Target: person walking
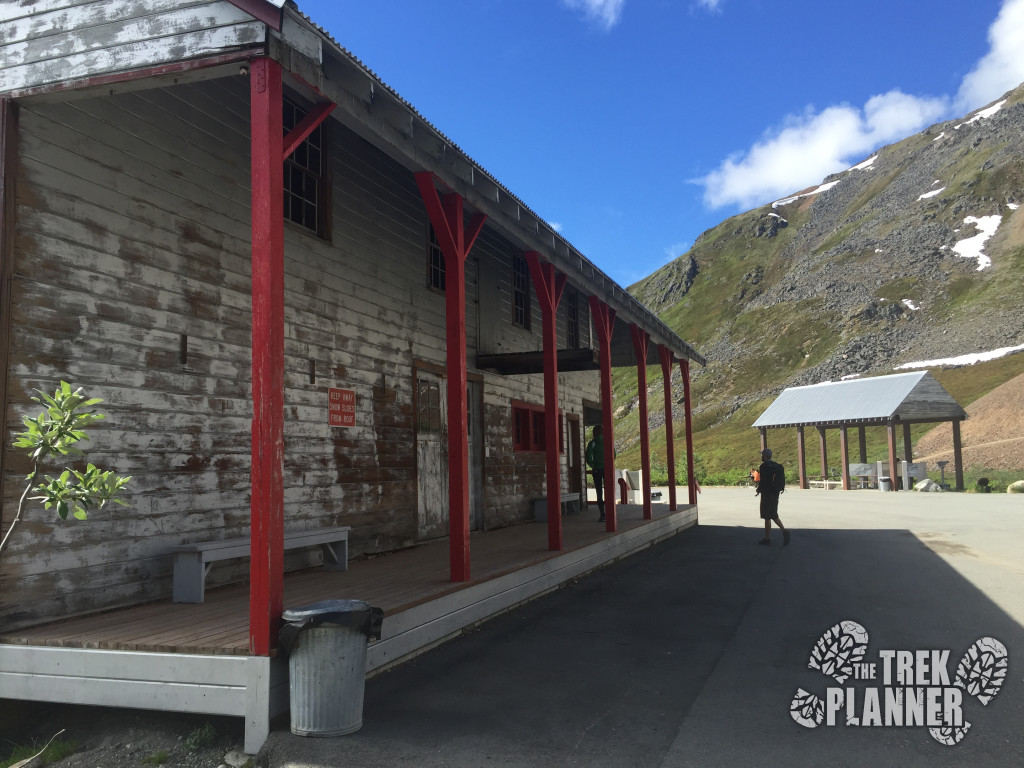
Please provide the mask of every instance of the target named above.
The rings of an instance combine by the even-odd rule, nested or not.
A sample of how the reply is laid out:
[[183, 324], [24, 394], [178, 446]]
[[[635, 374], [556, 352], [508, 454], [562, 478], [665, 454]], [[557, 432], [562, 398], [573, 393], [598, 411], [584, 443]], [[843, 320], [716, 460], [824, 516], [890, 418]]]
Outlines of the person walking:
[[765, 537], [758, 543], [762, 545], [770, 545], [771, 525], [773, 521], [782, 531], [784, 545], [788, 545], [790, 541], [790, 533], [781, 522], [778, 513], [779, 498], [785, 487], [785, 478], [783, 466], [772, 460], [772, 450], [765, 448], [761, 453], [762, 463], [757, 471], [759, 477], [756, 487], [755, 496], [760, 496], [760, 517], [764, 520], [765, 530]]
[[603, 492], [604, 482], [604, 457], [603, 434], [602, 426], [598, 425], [594, 427], [591, 440], [588, 444], [585, 451], [585, 460], [593, 477], [599, 511], [598, 523], [605, 521], [605, 505]]

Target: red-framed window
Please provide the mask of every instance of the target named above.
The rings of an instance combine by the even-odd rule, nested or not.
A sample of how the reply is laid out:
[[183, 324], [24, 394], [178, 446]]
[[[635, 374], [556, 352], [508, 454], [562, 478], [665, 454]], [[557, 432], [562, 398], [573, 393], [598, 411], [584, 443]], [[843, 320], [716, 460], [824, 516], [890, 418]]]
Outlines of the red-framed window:
[[[513, 446], [514, 452], [544, 452], [546, 448], [546, 413], [543, 405], [532, 404], [519, 401], [512, 401]], [[559, 453], [564, 453], [564, 421], [560, 409], [558, 413], [559, 425]]]

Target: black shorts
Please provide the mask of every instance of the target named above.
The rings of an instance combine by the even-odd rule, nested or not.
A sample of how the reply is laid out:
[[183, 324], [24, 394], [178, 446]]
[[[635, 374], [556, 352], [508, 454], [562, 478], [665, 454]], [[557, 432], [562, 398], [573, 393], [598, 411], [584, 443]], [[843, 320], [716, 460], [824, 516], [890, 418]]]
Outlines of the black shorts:
[[779, 494], [775, 493], [768, 493], [762, 492], [760, 495], [760, 518], [767, 520], [774, 519], [778, 514], [778, 510]]

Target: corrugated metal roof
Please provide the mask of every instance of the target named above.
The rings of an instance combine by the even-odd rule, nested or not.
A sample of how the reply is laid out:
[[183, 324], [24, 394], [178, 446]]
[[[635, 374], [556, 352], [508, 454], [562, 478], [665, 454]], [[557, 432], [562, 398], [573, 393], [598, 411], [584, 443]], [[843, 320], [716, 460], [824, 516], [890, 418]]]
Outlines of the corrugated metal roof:
[[[843, 422], [850, 423], [888, 420], [899, 415], [900, 408], [915, 389], [927, 377], [932, 388], [942, 389], [926, 370], [918, 372], [836, 382], [830, 382], [786, 389], [754, 423], [753, 427], [778, 427]], [[942, 390], [948, 402], [941, 398], [935, 412], [936, 418], [949, 418], [951, 413], [962, 412], [955, 400]], [[915, 412], [915, 419], [928, 415]]]

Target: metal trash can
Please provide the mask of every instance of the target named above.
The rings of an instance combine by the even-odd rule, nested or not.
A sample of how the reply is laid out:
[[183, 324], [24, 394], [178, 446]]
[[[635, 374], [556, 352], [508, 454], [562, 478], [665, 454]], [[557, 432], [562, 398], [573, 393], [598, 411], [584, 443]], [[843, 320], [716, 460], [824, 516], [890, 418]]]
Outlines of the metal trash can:
[[369, 638], [379, 639], [382, 621], [382, 611], [362, 601], [335, 599], [285, 611], [282, 617], [285, 623], [280, 632], [281, 645], [289, 657], [291, 732], [296, 735], [324, 737], [339, 736], [355, 732], [361, 728], [366, 671], [366, 651]]
[[892, 483], [891, 478], [887, 477], [879, 477], [878, 482], [878, 486], [880, 491], [892, 491]]

